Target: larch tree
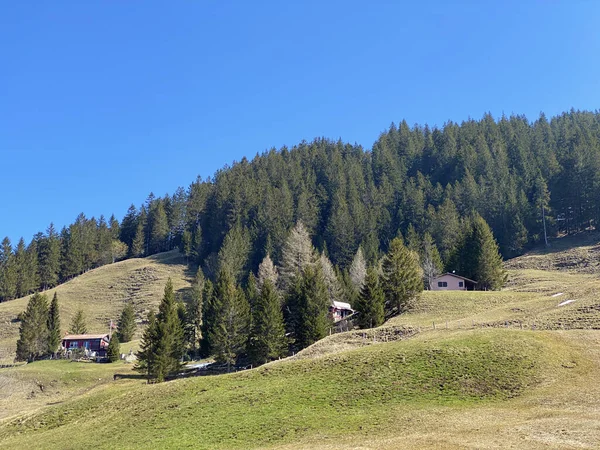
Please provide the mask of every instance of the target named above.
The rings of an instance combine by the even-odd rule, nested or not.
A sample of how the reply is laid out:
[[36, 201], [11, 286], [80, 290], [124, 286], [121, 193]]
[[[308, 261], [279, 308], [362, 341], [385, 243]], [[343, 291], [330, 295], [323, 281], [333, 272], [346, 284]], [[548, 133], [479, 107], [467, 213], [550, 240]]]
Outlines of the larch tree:
[[269, 254], [268, 253], [260, 264], [258, 270], [257, 287], [260, 290], [267, 279], [272, 283], [273, 286], [277, 286], [279, 276], [277, 268], [274, 264]]
[[251, 242], [250, 235], [247, 229], [237, 224], [226, 235], [218, 255], [218, 263], [219, 271], [226, 270], [234, 277], [234, 283], [240, 283], [242, 279], [247, 273], [249, 258], [251, 250]]
[[321, 268], [322, 273], [324, 278], [327, 289], [329, 299], [331, 305], [335, 301], [341, 301], [343, 297], [343, 291], [342, 287], [332, 263], [326, 255], [323, 252], [320, 257], [318, 262]]
[[384, 311], [385, 295], [383, 290], [379, 281], [379, 276], [375, 268], [369, 268], [359, 296], [354, 307], [357, 313], [357, 324], [361, 329], [377, 327], [383, 324], [385, 315]]
[[26, 361], [31, 362], [48, 354], [48, 340], [49, 336], [48, 329], [48, 305], [46, 296], [36, 292], [29, 300], [26, 311], [23, 313], [19, 331], [19, 338], [17, 342], [16, 359], [20, 361]]
[[401, 239], [395, 238], [390, 245], [389, 251], [383, 259], [382, 265], [383, 277], [383, 287], [386, 297], [386, 315], [393, 315], [402, 314], [409, 306], [411, 301], [415, 299], [423, 290], [422, 273], [419, 262], [418, 255], [405, 247]]
[[79, 309], [73, 317], [70, 323], [69, 334], [73, 334], [77, 335], [82, 334], [87, 334], [87, 327], [85, 315], [83, 310]]
[[349, 270], [350, 279], [353, 286], [356, 292], [360, 292], [363, 286], [367, 272], [367, 266], [365, 258], [363, 254], [362, 248], [360, 245], [354, 257]]
[[283, 246], [282, 255], [279, 273], [279, 278], [282, 291], [286, 292], [293, 283], [294, 279], [303, 272], [306, 267], [315, 262], [316, 258], [314, 248], [307, 230], [301, 222], [297, 222], [295, 227], [291, 231]]
[[441, 257], [433, 240], [433, 239], [429, 233], [425, 233], [423, 241], [423, 246], [421, 262], [423, 271], [424, 282], [426, 288], [430, 289], [433, 281], [437, 277], [443, 272], [443, 265]]

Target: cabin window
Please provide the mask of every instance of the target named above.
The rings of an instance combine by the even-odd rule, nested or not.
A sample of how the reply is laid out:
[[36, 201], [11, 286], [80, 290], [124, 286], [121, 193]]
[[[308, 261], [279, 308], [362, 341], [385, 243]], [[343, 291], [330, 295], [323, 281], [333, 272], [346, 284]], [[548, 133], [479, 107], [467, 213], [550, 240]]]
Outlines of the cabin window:
[[73, 341], [69, 342], [69, 348], [78, 348], [78, 342], [76, 341]]
[[438, 287], [447, 287], [447, 282], [443, 281], [445, 282], [439, 281], [438, 283]]
[[464, 287], [464, 283], [463, 281], [459, 281], [458, 286], [460, 287]]
[[84, 341], [84, 346], [87, 350], [89, 347], [89, 341]]

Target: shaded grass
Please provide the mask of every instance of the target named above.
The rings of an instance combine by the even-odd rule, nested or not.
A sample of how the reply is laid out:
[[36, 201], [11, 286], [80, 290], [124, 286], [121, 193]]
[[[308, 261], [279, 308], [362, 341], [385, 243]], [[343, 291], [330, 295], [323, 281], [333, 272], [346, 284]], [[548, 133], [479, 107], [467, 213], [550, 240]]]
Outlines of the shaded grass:
[[34, 415], [7, 423], [0, 430], [2, 446], [16, 448], [43, 441], [47, 448], [60, 448], [67, 432], [71, 448], [83, 448], [93, 441], [97, 447], [244, 448], [290, 442], [321, 434], [333, 436], [379, 429], [383, 423], [393, 421], [397, 408], [466, 408], [512, 398], [542, 381], [545, 367], [555, 361], [551, 350], [539, 333], [478, 330], [418, 337], [412, 340], [378, 345], [312, 360], [293, 360], [270, 365], [251, 371], [219, 377], [190, 379], [152, 386], [115, 382], [113, 386]]

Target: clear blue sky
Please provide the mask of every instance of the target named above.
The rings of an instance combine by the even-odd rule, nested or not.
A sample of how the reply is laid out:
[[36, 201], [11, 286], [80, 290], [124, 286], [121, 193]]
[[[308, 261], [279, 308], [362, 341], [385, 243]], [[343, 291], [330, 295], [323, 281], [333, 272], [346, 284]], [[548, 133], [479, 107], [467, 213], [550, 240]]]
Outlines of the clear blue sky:
[[223, 1], [73, 1], [25, 2], [0, 0], [0, 236], [30, 240], [35, 231], [43, 231], [52, 220], [58, 228], [73, 221], [79, 211], [91, 216], [116, 214], [120, 219], [131, 202], [140, 205], [151, 190], [158, 196], [194, 181], [197, 175], [208, 176], [223, 165], [264, 150], [322, 136], [361, 144], [367, 149], [391, 121], [439, 125], [448, 120], [461, 121], [490, 111], [494, 116], [520, 112], [535, 120], [541, 110], [551, 116], [569, 109], [597, 109], [599, 104], [600, 4], [593, 1], [456, 1], [390, 2], [319, 1], [273, 2]]

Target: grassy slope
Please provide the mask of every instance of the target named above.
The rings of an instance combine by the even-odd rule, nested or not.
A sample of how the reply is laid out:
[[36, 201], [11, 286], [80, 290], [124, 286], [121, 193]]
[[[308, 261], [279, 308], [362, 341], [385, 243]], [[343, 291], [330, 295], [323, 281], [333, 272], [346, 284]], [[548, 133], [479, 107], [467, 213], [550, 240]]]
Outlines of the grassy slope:
[[[50, 300], [54, 292], [58, 293], [63, 332], [67, 330], [72, 316], [79, 308], [84, 309], [88, 323], [88, 332], [107, 332], [110, 319], [117, 320], [121, 310], [127, 302], [132, 302], [139, 322], [144, 318], [149, 308], [157, 306], [160, 301], [167, 278], [172, 277], [175, 289], [183, 293], [190, 285], [185, 263], [176, 250], [142, 259], [132, 259], [94, 269], [66, 283], [46, 292]], [[14, 357], [19, 326], [15, 320], [17, 315], [25, 309], [29, 297], [0, 303], [0, 362], [11, 362]]]
[[102, 448], [155, 446], [178, 448], [244, 448], [277, 444], [301, 445], [354, 436], [355, 441], [372, 442], [376, 433], [382, 437], [390, 426], [394, 429], [397, 419], [414, 420], [421, 414], [433, 417], [441, 413], [456, 414], [472, 413], [479, 408], [494, 408], [512, 400], [528, 389], [574, 373], [563, 366], [584, 359], [572, 354], [562, 341], [541, 333], [497, 330], [423, 334], [411, 340], [378, 345], [317, 359], [291, 360], [228, 376], [189, 379], [153, 386], [116, 382], [111, 389], [102, 389], [71, 402], [49, 408], [40, 414], [7, 423], [0, 431], [3, 448], [21, 448], [32, 442], [44, 442], [46, 448], [62, 448], [68, 432], [70, 448], [84, 448], [91, 442]]
[[[183, 380], [157, 386], [146, 386], [138, 380], [109, 381], [112, 368], [93, 364], [89, 376], [75, 375], [81, 368], [70, 370], [71, 366], [49, 367], [60, 362], [38, 363], [3, 373], [9, 381], [21, 377], [31, 380], [34, 374], [68, 371], [85, 381], [64, 385], [62, 401], [72, 395], [73, 399], [57, 405], [51, 394], [30, 398], [29, 414], [0, 422], [0, 441], [3, 446], [18, 448], [42, 441], [49, 447], [62, 448], [67, 434], [72, 448], [81, 448], [92, 442], [111, 447], [229, 447], [274, 446], [290, 448], [328, 448], [351, 447], [373, 448], [424, 447], [593, 447], [600, 439], [600, 331], [588, 330], [600, 327], [600, 311], [596, 294], [600, 286], [591, 268], [595, 237], [586, 243], [589, 249], [566, 249], [542, 253], [542, 259], [529, 255], [509, 262], [511, 283], [504, 292], [426, 292], [410, 313], [389, 321], [379, 329], [331, 336], [293, 358], [248, 372], [219, 377]], [[563, 261], [583, 252], [590, 261], [559, 267], [554, 261]], [[559, 308], [558, 303], [570, 298], [576, 302]], [[557, 269], [544, 271], [536, 269], [540, 264]], [[102, 372], [95, 381], [94, 368]], [[582, 274], [572, 267], [585, 267]], [[437, 323], [437, 330], [431, 330], [432, 321]], [[535, 323], [536, 332], [526, 331]], [[507, 321], [513, 330], [503, 329]]]

